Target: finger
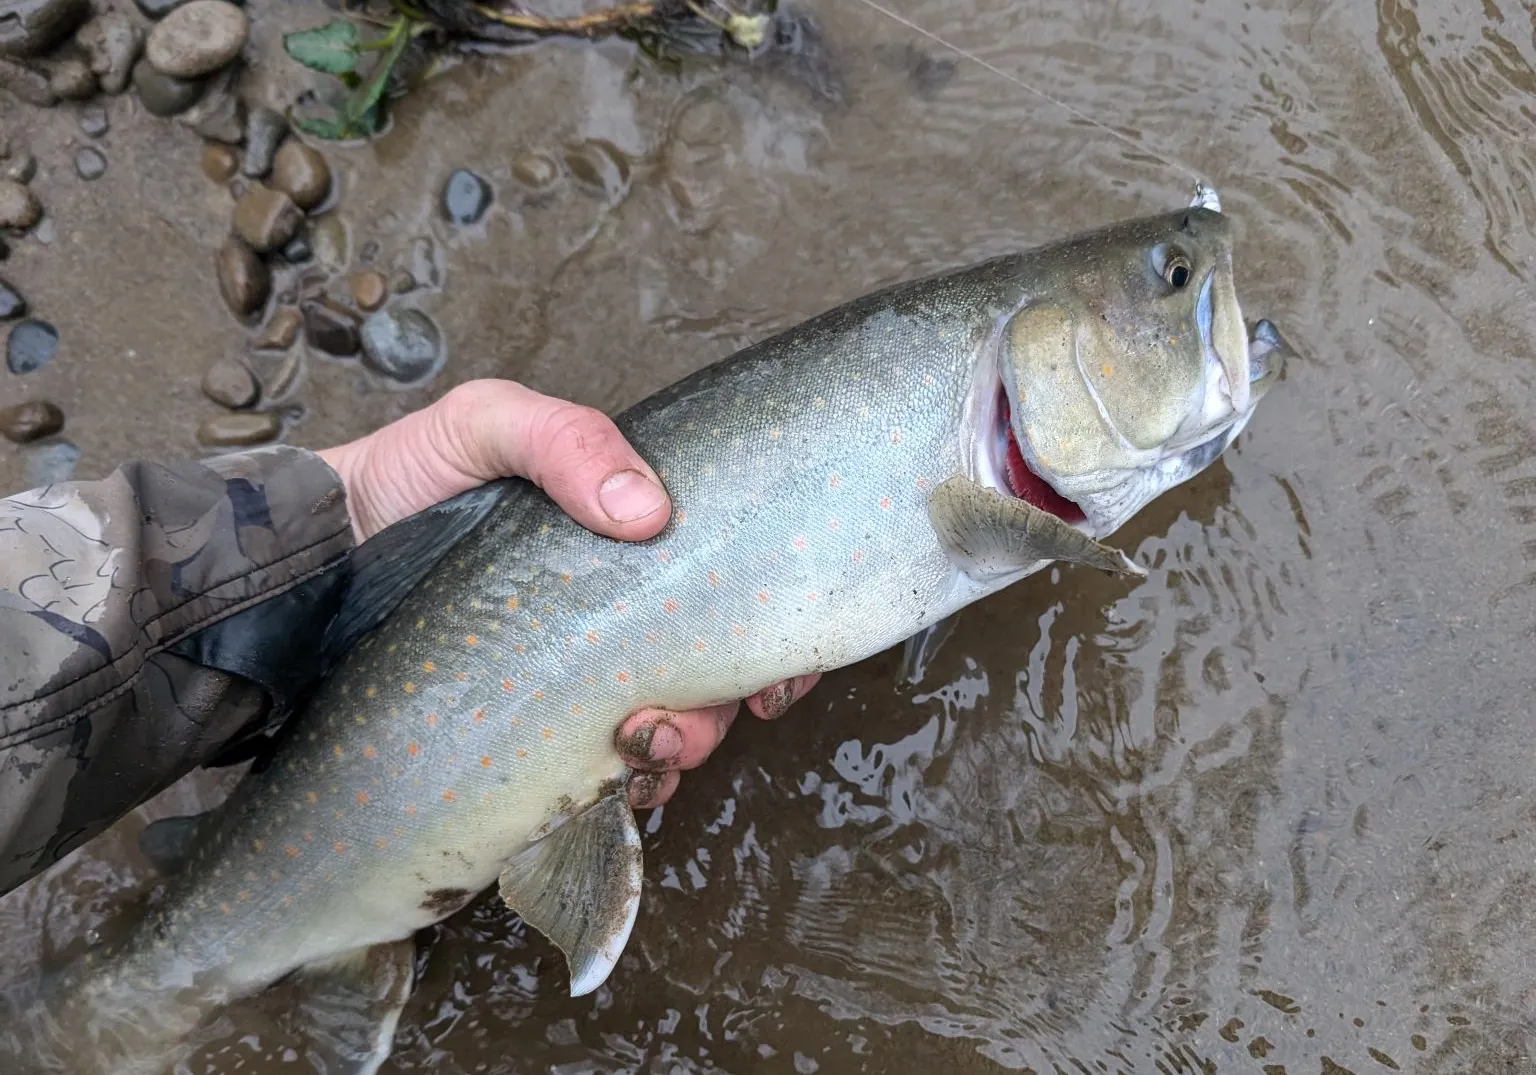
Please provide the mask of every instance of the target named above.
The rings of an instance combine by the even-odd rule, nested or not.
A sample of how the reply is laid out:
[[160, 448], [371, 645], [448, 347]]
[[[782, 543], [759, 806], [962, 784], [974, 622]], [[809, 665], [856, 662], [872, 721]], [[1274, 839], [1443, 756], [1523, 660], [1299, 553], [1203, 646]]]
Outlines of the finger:
[[625, 439], [611, 419], [600, 411], [541, 394], [515, 382], [483, 379], [458, 386], [439, 403], [440, 439], [458, 453], [461, 464], [482, 481], [515, 474], [534, 481], [571, 517], [591, 530], [621, 540], [645, 540], [663, 529], [670, 515], [670, 501], [659, 478]]
[[679, 785], [681, 774], [675, 770], [664, 772], [636, 772], [631, 775], [627, 788], [630, 805], [635, 809], [647, 809], [664, 805], [672, 796]]
[[729, 703], [697, 710], [678, 712], [654, 709], [642, 710], [624, 722], [616, 739], [616, 745], [623, 760], [632, 768], [649, 771], [693, 769], [701, 765], [719, 745], [734, 720], [739, 703]]
[[778, 719], [789, 709], [792, 704], [805, 696], [820, 680], [820, 673], [787, 679], [746, 699], [747, 708], [760, 718], [770, 720]]

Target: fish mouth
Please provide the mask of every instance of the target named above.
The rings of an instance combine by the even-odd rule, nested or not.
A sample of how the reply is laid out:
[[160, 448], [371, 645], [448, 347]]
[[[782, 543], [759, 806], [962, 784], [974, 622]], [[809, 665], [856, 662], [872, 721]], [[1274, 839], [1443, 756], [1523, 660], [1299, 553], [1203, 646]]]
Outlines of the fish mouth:
[[983, 431], [978, 459], [984, 480], [996, 490], [1024, 501], [1074, 526], [1081, 527], [1088, 519], [1082, 507], [1056, 490], [1047, 479], [1030, 466], [1021, 448], [1011, 420], [1011, 406], [1004, 381], [998, 376], [989, 404], [983, 407], [981, 427]]

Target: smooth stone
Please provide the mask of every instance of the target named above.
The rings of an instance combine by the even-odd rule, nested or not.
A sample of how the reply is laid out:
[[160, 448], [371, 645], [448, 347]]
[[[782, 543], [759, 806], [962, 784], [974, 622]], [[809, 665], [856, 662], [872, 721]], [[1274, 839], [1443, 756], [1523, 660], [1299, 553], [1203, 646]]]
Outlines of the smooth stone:
[[5, 167], [4, 178], [23, 184], [30, 183], [37, 173], [37, 161], [35, 155], [29, 152], [21, 152], [13, 157]]
[[283, 247], [294, 236], [303, 220], [303, 213], [287, 194], [259, 184], [253, 184], [250, 190], [236, 202], [233, 213], [234, 231], [260, 254]]
[[271, 273], [265, 262], [247, 245], [238, 238], [232, 236], [226, 239], [216, 255], [216, 274], [221, 295], [229, 308], [239, 318], [248, 317], [263, 307], [271, 290]]
[[290, 264], [296, 265], [305, 263], [313, 258], [313, 250], [308, 237], [302, 231], [280, 250], [281, 256]]
[[232, 447], [257, 445], [273, 440], [281, 431], [281, 420], [279, 415], [269, 412], [223, 414], [207, 419], [200, 424], [197, 430], [197, 440], [208, 447]]
[[435, 322], [418, 309], [383, 310], [371, 315], [362, 323], [363, 362], [371, 369], [397, 382], [412, 383], [425, 379], [440, 368], [443, 355], [442, 335]]
[[223, 184], [233, 177], [239, 166], [238, 154], [229, 146], [210, 142], [204, 148], [201, 159], [201, 167], [204, 174], [210, 181]]
[[240, 8], [223, 0], [190, 0], [166, 15], [152, 29], [146, 42], [146, 56], [158, 72], [178, 78], [197, 78], [211, 73], [223, 67], [239, 55], [245, 44], [249, 31], [249, 20]]
[[35, 56], [49, 51], [77, 28], [91, 15], [90, 0], [0, 0], [0, 55]]
[[353, 299], [361, 310], [372, 311], [380, 307], [388, 296], [388, 283], [383, 274], [377, 271], [367, 271], [355, 275], [350, 282]]
[[513, 179], [536, 193], [543, 192], [554, 186], [560, 178], [560, 167], [553, 157], [537, 151], [524, 151], [515, 157], [511, 165], [511, 172]]
[[33, 488], [66, 482], [72, 479], [81, 453], [78, 447], [66, 440], [35, 446], [27, 451], [27, 484]]
[[46, 73], [29, 64], [0, 56], [0, 90], [8, 91], [26, 103], [45, 108], [55, 104], [58, 98]]
[[15, 443], [27, 443], [59, 432], [64, 427], [64, 414], [58, 406], [50, 402], [40, 401], [29, 401], [0, 410], [0, 435]]
[[492, 201], [492, 190], [488, 183], [474, 172], [461, 168], [451, 174], [443, 189], [441, 201], [443, 214], [452, 223], [458, 226], [468, 226], [476, 223], [483, 218]]
[[305, 302], [302, 308], [305, 337], [310, 346], [324, 353], [339, 357], [347, 357], [357, 354], [361, 346], [358, 318], [356, 314], [330, 299], [322, 298]]
[[70, 100], [86, 100], [95, 95], [98, 89], [97, 79], [84, 59], [67, 58], [56, 63], [49, 76], [49, 87], [59, 98]]
[[396, 271], [389, 277], [389, 291], [395, 295], [405, 294], [415, 290], [418, 285], [413, 275], [408, 271], [401, 269]]
[[75, 169], [80, 178], [90, 181], [100, 178], [105, 172], [107, 167], [107, 160], [97, 149], [86, 147], [78, 151], [75, 158]]
[[218, 404], [236, 410], [251, 406], [257, 401], [259, 390], [255, 378], [245, 366], [231, 359], [225, 358], [217, 361], [207, 369], [202, 380], [202, 389], [205, 395]]
[[345, 269], [350, 261], [350, 245], [349, 230], [344, 219], [332, 212], [315, 221], [311, 230], [311, 243], [315, 258], [320, 267], [332, 272], [339, 272]]
[[204, 138], [232, 145], [239, 145], [245, 139], [247, 107], [243, 97], [238, 93], [239, 67], [232, 66], [208, 78], [207, 89], [202, 98], [178, 117], [178, 121], [188, 126]]
[[0, 229], [26, 230], [35, 226], [42, 217], [42, 206], [35, 194], [26, 185], [11, 179], [0, 179]]
[[77, 123], [83, 133], [92, 138], [100, 138], [110, 131], [110, 122], [105, 107], [99, 104], [91, 104], [82, 108], [77, 118]]
[[174, 116], [184, 112], [198, 102], [206, 91], [206, 82], [202, 80], [186, 80], [165, 75], [154, 69], [147, 59], [140, 59], [133, 67], [132, 82], [142, 104], [150, 114], [160, 117]]
[[290, 395], [298, 385], [304, 371], [305, 353], [303, 349], [292, 349], [285, 353], [275, 352], [257, 352], [251, 356], [251, 361], [256, 368], [262, 394], [268, 401], [278, 402]]
[[308, 211], [322, 204], [330, 192], [332, 177], [326, 158], [317, 150], [295, 139], [289, 139], [278, 148], [272, 163], [271, 186], [284, 192], [302, 209]]
[[251, 345], [257, 350], [266, 351], [285, 351], [291, 348], [296, 340], [303, 321], [298, 311], [291, 308], [283, 308], [276, 311], [254, 338]]
[[[287, 119], [280, 113], [264, 106], [259, 106], [249, 111], [245, 135], [246, 148], [241, 170], [247, 177], [259, 179], [267, 175], [272, 169], [278, 148], [288, 131]], [[292, 198], [292, 192], [280, 187], [286, 191]]]
[[107, 13], [91, 19], [76, 35], [76, 41], [87, 54], [91, 71], [98, 77], [101, 87], [106, 93], [115, 95], [123, 92], [129, 83], [133, 66], [143, 49], [144, 36], [141, 30], [124, 16], [114, 13]]
[[11, 320], [24, 316], [27, 310], [26, 302], [20, 292], [3, 280], [0, 280], [0, 321]]
[[50, 323], [37, 319], [28, 319], [19, 322], [13, 327], [8, 337], [6, 347], [6, 364], [11, 373], [20, 375], [34, 372], [49, 362], [54, 356], [57, 350], [59, 338], [56, 328]]

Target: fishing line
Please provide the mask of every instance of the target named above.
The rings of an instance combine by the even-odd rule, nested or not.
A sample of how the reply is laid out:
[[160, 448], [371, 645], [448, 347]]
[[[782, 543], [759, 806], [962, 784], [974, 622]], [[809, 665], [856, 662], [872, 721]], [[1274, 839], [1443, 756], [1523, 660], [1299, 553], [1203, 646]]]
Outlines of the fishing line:
[[1003, 70], [976, 54], [954, 44], [903, 16], [883, 6], [876, 0], [859, 0], [864, 4], [896, 22], [1031, 93], [1082, 121], [1108, 134], [1137, 152], [1150, 156], [1183, 172], [1203, 188], [1204, 184], [1199, 173], [1171, 158], [1147, 147], [1110, 127], [1077, 108], [1032, 85], [1021, 78]]

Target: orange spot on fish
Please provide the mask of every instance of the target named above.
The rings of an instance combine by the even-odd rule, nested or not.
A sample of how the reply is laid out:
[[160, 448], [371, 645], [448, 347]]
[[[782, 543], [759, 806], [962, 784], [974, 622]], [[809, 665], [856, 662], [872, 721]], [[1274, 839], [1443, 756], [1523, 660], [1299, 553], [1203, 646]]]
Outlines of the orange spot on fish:
[[416, 742], [412, 741], [407, 744], [407, 750], [410, 755], [414, 757], [420, 755], [420, 747]]
[[510, 610], [517, 610], [520, 605], [519, 599], [515, 596], [511, 596], [506, 599], [506, 607]]
[[663, 564], [669, 563], [672, 557], [671, 551], [663, 549], [657, 551], [656, 557], [658, 561]]
[[220, 903], [219, 907], [222, 914], [227, 915], [232, 914], [232, 907], [227, 903]]
[[828, 484], [830, 488], [839, 488], [841, 484], [841, 480], [839, 476], [835, 474], [830, 476]]
[[455, 673], [455, 679], [461, 682], [467, 679], [467, 674], [461, 671]]
[[416, 688], [414, 683], [410, 682], [405, 682], [402, 688], [406, 694], [414, 694]]
[[616, 612], [622, 613], [627, 610], [627, 603], [623, 601], [619, 601], [614, 603], [614, 608]]
[[514, 653], [521, 655], [526, 653], [526, 646], [520, 643], [514, 645]]
[[765, 591], [759, 591], [757, 595], [757, 600], [761, 603], [767, 603], [769, 599], [769, 594]]
[[424, 661], [422, 667], [424, 672], [429, 673], [435, 672], [436, 668], [435, 664], [431, 661]]
[[312, 791], [307, 793], [306, 794], [306, 801], [311, 805], [315, 805], [318, 801], [318, 795]]
[[372, 760], [376, 758], [378, 753], [376, 747], [370, 744], [363, 748], [363, 754], [365, 758]]
[[883, 510], [889, 510], [892, 506], [891, 498], [887, 496], [888, 497], [882, 497], [879, 502], [879, 507]]
[[492, 767], [493, 762], [491, 757], [487, 755], [481, 758], [481, 765], [486, 768]]
[[719, 575], [714, 571], [712, 570], [707, 573], [707, 581], [710, 586], [719, 586]]
[[332, 846], [336, 854], [344, 854], [346, 850], [346, 846], [342, 841], [338, 841]]
[[664, 677], [666, 673], [666, 669], [662, 666], [658, 666], [654, 669], [656, 677]]
[[507, 692], [512, 692], [514, 689], [514, 683], [509, 677], [502, 680], [501, 686], [503, 690]]
[[666, 612], [671, 613], [676, 613], [680, 607], [678, 602], [674, 599], [668, 598], [663, 603], [663, 607]]
[[675, 524], [680, 525], [686, 521], [687, 513], [685, 509], [678, 509], [675, 514]]
[[368, 805], [371, 799], [365, 790], [361, 790], [356, 793], [355, 798], [359, 805]]
[[829, 529], [836, 531], [841, 529], [841, 522], [837, 519], [828, 519], [828, 525]]
[[587, 641], [591, 644], [597, 644], [599, 640], [597, 633], [594, 631], [588, 631], [586, 635]]
[[478, 638], [473, 634], [469, 634], [465, 636], [465, 644], [472, 647], [478, 644]]
[[523, 748], [516, 748], [515, 753], [517, 758], [522, 759], [526, 759], [528, 756], [528, 751]]
[[916, 484], [919, 489], [925, 491], [929, 488], [930, 482], [928, 478], [924, 477], [918, 477], [916, 480]]
[[544, 692], [541, 690], [534, 690], [532, 697], [536, 700], [543, 700], [544, 696]]
[[619, 671], [616, 676], [617, 681], [621, 683], [627, 683], [630, 678], [629, 672]]
[[865, 558], [865, 552], [861, 549], [855, 549], [852, 554], [852, 558], [855, 563], [862, 563]]
[[379, 850], [383, 850], [387, 848], [388, 842], [386, 838], [379, 838], [375, 840], [375, 845]]
[[333, 745], [333, 752], [335, 757], [340, 758], [344, 757], [344, 750], [339, 744]]
[[573, 576], [569, 573], [563, 573], [560, 577], [563, 584], [570, 585]]
[[451, 790], [447, 790], [442, 793], [442, 797], [445, 802], [450, 803], [455, 802], [457, 797], [455, 792]]
[[375, 697], [377, 693], [377, 689], [373, 686], [368, 686], [365, 690], [366, 697], [371, 698]]
[[307, 831], [300, 834], [302, 838], [305, 842], [312, 842], [314, 838], [312, 833]]
[[473, 715], [473, 720], [477, 723], [484, 723], [486, 719], [486, 715], [484, 709], [477, 709]]
[[659, 640], [659, 636], [654, 633], [647, 633], [645, 636], [645, 640], [650, 643], [655, 643]]
[[426, 720], [429, 728], [436, 728], [439, 722], [439, 716], [435, 713], [428, 713]]
[[293, 900], [291, 896], [286, 895], [281, 898], [281, 905], [285, 907], [291, 907], [293, 904]]
[[413, 804], [409, 804], [404, 809], [404, 813], [408, 816], [414, 817], [417, 813], [417, 807]]
[[[552, 729], [548, 727], [541, 728], [541, 737], [547, 741], [553, 739], [554, 733]], [[579, 712], [579, 707], [573, 707], [574, 711]]]
[[542, 628], [542, 624], [540, 620], [536, 618], [529, 620], [531, 629], [538, 630]]
[[252, 847], [255, 852], [260, 853], [264, 851], [265, 846], [264, 841], [258, 839], [258, 840], [253, 841]]
[[738, 637], [744, 637], [746, 633], [745, 627], [739, 624], [733, 624], [731, 628], [732, 632]]
[[293, 845], [286, 845], [284, 849], [288, 858], [297, 858], [300, 853], [299, 848]]
[[798, 550], [804, 550], [808, 545], [807, 540], [802, 536], [798, 536], [792, 540], [793, 547]]
[[902, 441], [902, 431], [899, 426], [891, 431], [891, 444], [900, 444]]
[[242, 890], [238, 892], [237, 891], [236, 902], [240, 903], [247, 902], [251, 896], [248, 890]]

